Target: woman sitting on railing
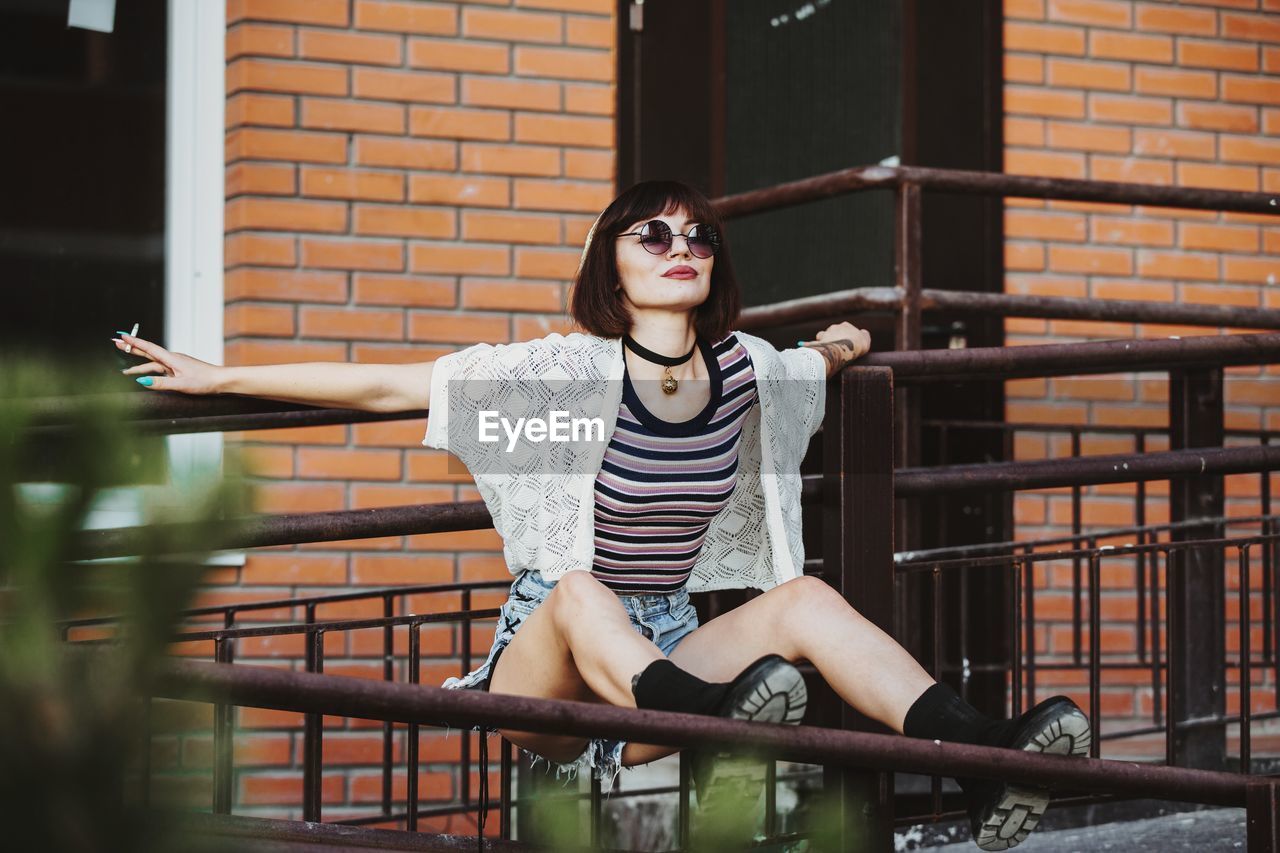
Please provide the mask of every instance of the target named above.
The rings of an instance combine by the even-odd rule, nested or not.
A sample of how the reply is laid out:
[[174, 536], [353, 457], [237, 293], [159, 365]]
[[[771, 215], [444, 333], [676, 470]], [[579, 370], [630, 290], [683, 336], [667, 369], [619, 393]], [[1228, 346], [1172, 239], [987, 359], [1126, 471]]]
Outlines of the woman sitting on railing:
[[[153, 390], [239, 394], [314, 405], [378, 411], [430, 410], [425, 445], [449, 449], [467, 465], [503, 539], [507, 563], [515, 577], [488, 657], [478, 669], [443, 686], [773, 722], [800, 724], [808, 697], [795, 661], [808, 660], [842, 699], [866, 715], [910, 736], [1076, 755], [1088, 752], [1090, 725], [1072, 701], [1055, 696], [1013, 721], [991, 721], [931, 679], [910, 655], [821, 580], [803, 575], [799, 466], [807, 445], [823, 418], [826, 380], [870, 349], [869, 333], [845, 322], [830, 326], [799, 348], [779, 352], [764, 340], [731, 329], [739, 312], [739, 293], [717, 212], [703, 195], [682, 183], [646, 181], [624, 192], [600, 216], [589, 234], [571, 295], [570, 313], [583, 332], [497, 346], [479, 344], [428, 363], [405, 365], [306, 364], [219, 368], [128, 335], [117, 342], [149, 360], [126, 371]], [[1004, 849], [1026, 838], [1049, 801], [1048, 791], [965, 779], [975, 839], [984, 850]], [[647, 763], [676, 751], [663, 746], [503, 730], [506, 737], [571, 774], [590, 766], [607, 792], [621, 767]], [[701, 809], [728, 800], [735, 763], [695, 754], [694, 775]], [[764, 593], [701, 626], [688, 592], [747, 586]], [[545, 423], [535, 435], [529, 417], [555, 413], [600, 420], [598, 432], [555, 443]]]

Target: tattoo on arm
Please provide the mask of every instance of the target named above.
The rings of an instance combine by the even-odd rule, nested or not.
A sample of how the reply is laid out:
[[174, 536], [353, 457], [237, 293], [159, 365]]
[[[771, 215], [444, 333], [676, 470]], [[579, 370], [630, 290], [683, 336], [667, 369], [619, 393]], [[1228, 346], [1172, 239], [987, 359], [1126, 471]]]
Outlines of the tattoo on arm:
[[826, 362], [826, 373], [827, 379], [831, 377], [856, 357], [858, 353], [851, 342], [842, 338], [841, 340], [813, 344], [809, 347], [819, 352]]

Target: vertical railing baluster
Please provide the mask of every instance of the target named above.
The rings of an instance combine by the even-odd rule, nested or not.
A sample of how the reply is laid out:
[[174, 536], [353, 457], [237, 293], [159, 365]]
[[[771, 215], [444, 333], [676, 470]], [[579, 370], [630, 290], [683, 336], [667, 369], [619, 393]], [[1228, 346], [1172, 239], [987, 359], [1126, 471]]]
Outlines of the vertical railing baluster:
[[[418, 825], [419, 724], [410, 722], [407, 726], [406, 761], [407, 783], [407, 830], [416, 833]], [[420, 623], [412, 622], [408, 625], [409, 637], [408, 664], [409, 669], [408, 678], [410, 684], [417, 685], [420, 681]], [[463, 731], [463, 739], [469, 739], [470, 731]], [[463, 768], [463, 775], [469, 774], [469, 768]]]
[[[385, 720], [382, 725], [383, 732], [382, 755], [382, 777], [381, 806], [383, 815], [391, 815], [394, 723]], [[383, 627], [383, 680], [390, 682], [395, 681], [393, 627], [389, 624]], [[394, 600], [392, 594], [385, 594], [383, 598], [383, 617], [389, 619], [394, 616]]]
[[[1147, 639], [1145, 599], [1146, 588], [1145, 579], [1145, 553], [1139, 552], [1135, 557], [1135, 578], [1137, 629], [1137, 651], [1139, 662], [1145, 663], [1147, 659]], [[1146, 492], [1145, 481], [1139, 480], [1136, 485], [1135, 523], [1139, 530], [1136, 543], [1141, 546], [1145, 543], [1147, 537], [1145, 529], [1146, 521]], [[1146, 432], [1139, 430], [1135, 432], [1135, 452], [1139, 457], [1146, 453]]]
[[[213, 813], [218, 814], [230, 814], [233, 806], [233, 723], [234, 707], [225, 703], [217, 703], [214, 707], [213, 755], [214, 759], [213, 778], [214, 798]], [[220, 636], [215, 642], [215, 662], [229, 664], [234, 663], [234, 639]], [[236, 612], [232, 607], [224, 612], [224, 629], [230, 630], [235, 626]]]
[[[321, 822], [321, 786], [323, 714], [307, 713], [304, 720], [303, 783], [303, 820], [310, 822]], [[313, 629], [304, 635], [306, 642], [306, 672], [323, 673], [323, 630]], [[309, 603], [306, 607], [306, 624], [315, 625], [315, 603]]]
[[1014, 559], [1012, 563], [1013, 575], [1010, 591], [1012, 618], [1011, 622], [1013, 643], [1012, 660], [1012, 716], [1016, 717], [1021, 714], [1023, 705], [1022, 688], [1023, 673], [1022, 668], [1022, 627], [1021, 620], [1023, 616], [1021, 605], [1022, 578], [1024, 567], [1020, 560]]
[[1176, 726], [1175, 692], [1182, 687], [1180, 675], [1173, 664], [1173, 628], [1181, 617], [1180, 612], [1181, 605], [1177, 596], [1172, 594], [1173, 586], [1171, 580], [1175, 569], [1172, 549], [1163, 549], [1166, 580], [1166, 628], [1167, 642], [1165, 677], [1166, 712], [1165, 719], [1166, 741], [1166, 765], [1175, 766], [1175, 756]]
[[[1149, 555], [1150, 595], [1149, 599], [1150, 613], [1151, 654], [1151, 682], [1153, 698], [1153, 725], [1161, 725], [1164, 717], [1161, 695], [1161, 661], [1168, 658], [1161, 650], [1162, 641], [1160, 607], [1159, 560], [1161, 549], [1153, 548]], [[1165, 620], [1169, 618], [1168, 614], [1169, 600], [1167, 582], [1168, 560], [1166, 555]], [[1154, 535], [1152, 545], [1158, 544]]]
[[1102, 642], [1101, 631], [1101, 554], [1092, 543], [1089, 558], [1089, 612], [1090, 622], [1089, 667], [1090, 720], [1095, 735], [1091, 738], [1090, 756], [1097, 759], [1100, 755], [1101, 733], [1101, 683], [1100, 679]]
[[[1272, 599], [1271, 594], [1273, 564], [1270, 543], [1264, 542], [1261, 549], [1262, 557], [1262, 618], [1263, 622], [1262, 661], [1264, 665], [1271, 662], [1273, 655]], [[1266, 516], [1270, 516], [1271, 493], [1271, 471], [1262, 471], [1260, 475], [1260, 507], [1263, 518], [1261, 532], [1266, 535], [1270, 526]], [[1261, 444], [1265, 446], [1269, 445], [1269, 435], [1263, 434]]]
[[[515, 746], [504, 737], [499, 736], [501, 777], [500, 781], [500, 801], [499, 834], [503, 840], [512, 840], [511, 816], [512, 808], [512, 787], [513, 767], [512, 752]], [[469, 775], [469, 766], [465, 766], [463, 772]]]
[[589, 833], [589, 845], [593, 850], [600, 845], [603, 815], [603, 799], [600, 779], [592, 773], [590, 781], [590, 810]]
[[1246, 842], [1248, 853], [1280, 853], [1280, 783], [1273, 779], [1261, 778], [1256, 781], [1251, 780], [1246, 789]]
[[1023, 548], [1025, 554], [1023, 582], [1024, 592], [1024, 612], [1025, 630], [1024, 645], [1025, 651], [1026, 707], [1033, 707], [1036, 703], [1036, 636], [1035, 632], [1036, 622], [1034, 588], [1036, 562], [1030, 558], [1034, 551], [1033, 546], [1028, 545]]
[[1251, 768], [1251, 639], [1250, 635], [1251, 625], [1249, 577], [1250, 571], [1249, 543], [1238, 547], [1239, 556], [1240, 654], [1240, 698], [1241, 718], [1239, 726], [1241, 773], [1248, 774]]
[[[1072, 557], [1073, 621], [1073, 650], [1074, 662], [1078, 665], [1082, 663], [1082, 569], [1080, 557], [1077, 555]], [[1074, 484], [1071, 491], [1072, 509], [1072, 537], [1079, 537], [1082, 532], [1082, 487]], [[1081, 453], [1081, 433], [1078, 425], [1070, 428], [1071, 442], [1071, 458], [1078, 458]], [[1073, 550], [1078, 550], [1078, 539], [1073, 542]]]
[[[933, 655], [932, 676], [935, 681], [942, 681], [942, 658], [943, 652], [941, 622], [942, 599], [941, 594], [941, 567], [935, 564], [931, 573], [932, 587]], [[942, 777], [936, 774], [931, 776], [931, 802], [935, 819], [942, 814]]]
[[[469, 804], [471, 795], [470, 775], [471, 757], [471, 749], [470, 736], [461, 738], [461, 762], [463, 770], [461, 777], [461, 801]], [[461, 628], [462, 633], [459, 639], [462, 662], [461, 675], [464, 676], [471, 671], [471, 643], [472, 621], [470, 615], [464, 615]], [[472, 594], [470, 589], [463, 589], [461, 597], [461, 608], [464, 614], [469, 614], [472, 607]]]

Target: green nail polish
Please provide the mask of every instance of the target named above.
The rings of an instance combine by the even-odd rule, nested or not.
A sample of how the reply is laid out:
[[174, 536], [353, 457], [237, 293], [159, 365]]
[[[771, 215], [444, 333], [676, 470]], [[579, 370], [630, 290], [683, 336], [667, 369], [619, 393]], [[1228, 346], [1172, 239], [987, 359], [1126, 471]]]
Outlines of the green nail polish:
[[152, 386], [153, 382], [154, 381], [152, 377], [139, 377], [136, 381], [141, 385], [148, 387]]
[[130, 333], [126, 331], [118, 330], [117, 329], [116, 334], [121, 335], [129, 335]]
[[805, 344], [803, 340], [797, 340], [796, 345], [797, 347], [801, 347]]

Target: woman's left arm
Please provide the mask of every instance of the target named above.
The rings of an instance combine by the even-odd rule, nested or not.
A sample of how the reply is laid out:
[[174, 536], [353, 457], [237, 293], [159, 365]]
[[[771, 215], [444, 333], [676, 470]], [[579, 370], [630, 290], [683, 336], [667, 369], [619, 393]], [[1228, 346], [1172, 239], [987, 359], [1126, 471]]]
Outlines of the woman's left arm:
[[827, 378], [831, 377], [848, 364], [870, 351], [871, 347], [870, 333], [847, 322], [830, 325], [827, 329], [817, 333], [814, 340], [803, 342], [804, 346], [818, 351], [825, 359]]

